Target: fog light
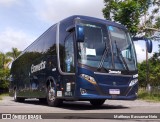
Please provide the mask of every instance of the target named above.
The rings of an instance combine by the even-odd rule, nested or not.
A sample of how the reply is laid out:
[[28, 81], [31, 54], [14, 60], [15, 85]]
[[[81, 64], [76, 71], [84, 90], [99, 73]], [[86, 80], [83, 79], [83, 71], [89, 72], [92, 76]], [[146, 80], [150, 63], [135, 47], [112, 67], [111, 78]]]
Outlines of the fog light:
[[88, 92], [84, 89], [80, 88], [80, 91], [81, 95], [86, 94]]

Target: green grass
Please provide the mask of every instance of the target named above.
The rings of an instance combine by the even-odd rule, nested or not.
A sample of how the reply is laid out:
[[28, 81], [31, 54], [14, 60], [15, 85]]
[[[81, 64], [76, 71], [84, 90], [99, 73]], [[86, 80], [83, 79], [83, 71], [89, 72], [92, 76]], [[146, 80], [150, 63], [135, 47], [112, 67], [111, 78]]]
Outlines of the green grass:
[[157, 93], [153, 92], [155, 93], [151, 92], [150, 93], [143, 89], [140, 89], [138, 95], [138, 99], [140, 99], [152, 102], [160, 102], [160, 93]]
[[9, 96], [9, 94], [7, 93], [2, 93], [4, 94], [0, 94], [0, 100], [2, 100], [4, 96]]

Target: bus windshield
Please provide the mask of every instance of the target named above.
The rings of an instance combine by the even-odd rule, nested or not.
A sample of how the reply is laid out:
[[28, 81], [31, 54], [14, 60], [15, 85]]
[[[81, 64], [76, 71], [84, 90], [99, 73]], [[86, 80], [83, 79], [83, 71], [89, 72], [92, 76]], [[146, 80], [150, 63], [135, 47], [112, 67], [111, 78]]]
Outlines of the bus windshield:
[[80, 64], [83, 64], [91, 67], [98, 68], [99, 68], [101, 64], [101, 68], [102, 67], [109, 70], [109, 69], [120, 70], [128, 70], [133, 71], [137, 70], [136, 59], [135, 51], [129, 33], [124, 30], [114, 26], [108, 26], [96, 23], [90, 23], [82, 22], [84, 23], [79, 23], [83, 26], [84, 30], [84, 42], [78, 42], [78, 60]]

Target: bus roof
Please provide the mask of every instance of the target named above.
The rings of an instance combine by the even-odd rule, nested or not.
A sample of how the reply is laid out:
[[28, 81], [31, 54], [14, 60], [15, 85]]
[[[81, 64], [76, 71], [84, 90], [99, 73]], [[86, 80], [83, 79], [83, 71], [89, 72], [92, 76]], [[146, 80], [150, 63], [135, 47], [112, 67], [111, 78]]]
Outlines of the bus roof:
[[115, 22], [107, 20], [97, 18], [88, 16], [78, 15], [75, 15], [68, 17], [60, 21], [61, 22], [65, 21], [66, 20], [74, 21], [75, 18], [77, 18], [89, 21], [101, 23], [110, 25], [125, 29], [126, 30], [125, 26], [121, 24], [119, 24]]

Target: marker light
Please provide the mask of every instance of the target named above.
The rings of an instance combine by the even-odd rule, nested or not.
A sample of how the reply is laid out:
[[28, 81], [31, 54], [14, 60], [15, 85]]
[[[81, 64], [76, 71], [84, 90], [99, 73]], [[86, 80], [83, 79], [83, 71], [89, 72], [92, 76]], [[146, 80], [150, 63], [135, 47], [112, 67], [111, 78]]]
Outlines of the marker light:
[[130, 86], [131, 86], [135, 85], [138, 81], [138, 79], [135, 79], [131, 81], [129, 85]]
[[94, 78], [90, 76], [85, 74], [81, 74], [80, 77], [95, 85], [96, 83], [95, 79]]

